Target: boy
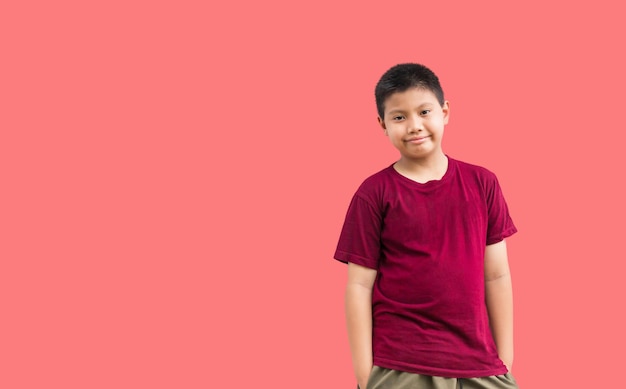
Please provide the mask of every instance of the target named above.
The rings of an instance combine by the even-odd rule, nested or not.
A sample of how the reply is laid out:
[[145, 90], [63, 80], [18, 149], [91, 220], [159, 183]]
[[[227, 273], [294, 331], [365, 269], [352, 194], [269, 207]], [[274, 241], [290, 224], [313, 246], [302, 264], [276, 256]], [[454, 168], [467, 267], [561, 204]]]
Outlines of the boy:
[[447, 388], [518, 388], [509, 371], [513, 361], [513, 335], [512, 292], [505, 239], [516, 232], [495, 175], [488, 170], [449, 158], [442, 149], [443, 130], [449, 119], [450, 110], [437, 77], [430, 69], [418, 64], [400, 64], [389, 69], [377, 83], [375, 91], [379, 125], [401, 156], [398, 161], [365, 180], [354, 195], [348, 210], [334, 258], [348, 264], [348, 279], [345, 298], [348, 335], [356, 378], [360, 389]]

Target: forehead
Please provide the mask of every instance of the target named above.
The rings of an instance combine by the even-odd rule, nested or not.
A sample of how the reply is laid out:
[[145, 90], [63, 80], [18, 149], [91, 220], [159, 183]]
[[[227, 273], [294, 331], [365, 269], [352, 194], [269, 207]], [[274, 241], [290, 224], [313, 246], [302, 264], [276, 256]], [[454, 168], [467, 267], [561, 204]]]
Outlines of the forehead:
[[395, 92], [387, 97], [384, 104], [385, 108], [385, 112], [388, 112], [396, 110], [404, 110], [419, 107], [425, 105], [440, 105], [434, 93], [426, 88], [413, 87], [401, 92]]

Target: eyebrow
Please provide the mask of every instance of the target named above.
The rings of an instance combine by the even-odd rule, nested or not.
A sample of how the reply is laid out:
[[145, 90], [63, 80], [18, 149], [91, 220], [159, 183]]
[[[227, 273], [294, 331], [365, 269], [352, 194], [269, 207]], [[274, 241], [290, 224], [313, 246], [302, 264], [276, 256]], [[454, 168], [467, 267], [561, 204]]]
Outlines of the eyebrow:
[[[420, 109], [425, 107], [426, 106], [431, 106], [435, 104], [428, 102], [425, 103], [423, 103], [416, 107], [416, 109]], [[389, 114], [396, 113], [404, 113], [407, 111], [400, 109], [395, 109], [388, 112]]]

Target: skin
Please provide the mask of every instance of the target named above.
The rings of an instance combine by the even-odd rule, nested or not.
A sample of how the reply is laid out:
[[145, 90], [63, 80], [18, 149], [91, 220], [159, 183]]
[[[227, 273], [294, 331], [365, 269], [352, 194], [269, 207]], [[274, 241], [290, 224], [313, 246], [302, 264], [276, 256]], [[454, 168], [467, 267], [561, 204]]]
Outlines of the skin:
[[348, 263], [348, 279], [345, 294], [345, 301], [346, 319], [348, 331], [348, 338], [350, 346], [354, 371], [357, 382], [360, 388], [366, 388], [368, 379], [373, 366], [372, 345], [372, 291], [377, 272], [376, 270], [361, 266], [353, 263]]
[[512, 368], [514, 350], [513, 341], [513, 306], [512, 283], [509, 268], [507, 250], [505, 240], [486, 247], [485, 258], [485, 299], [489, 316], [490, 325], [499, 356], [510, 372]]
[[442, 142], [445, 126], [448, 122], [450, 111], [449, 103], [445, 101], [441, 106], [432, 91], [419, 88], [411, 88], [406, 91], [392, 94], [385, 102], [384, 118], [378, 118], [379, 124], [392, 144], [400, 153], [400, 159], [394, 164], [394, 168], [401, 174], [420, 183], [440, 179], [446, 173], [448, 161], [442, 149]]
[[[442, 149], [444, 127], [448, 123], [450, 111], [449, 103], [440, 104], [431, 91], [419, 88], [412, 88], [405, 91], [392, 94], [385, 102], [384, 118], [378, 118], [378, 122], [392, 144], [400, 153], [400, 158], [393, 166], [402, 175], [420, 183], [441, 179], [447, 170], [448, 160]], [[354, 371], [359, 387], [363, 389], [367, 387], [367, 382], [373, 366], [372, 345], [372, 290], [377, 274], [376, 270], [349, 263], [348, 268], [348, 277], [345, 294], [345, 308], [348, 333]], [[499, 356], [510, 371], [513, 363], [513, 310], [512, 289], [505, 241], [486, 246], [485, 257], [485, 301], [489, 315], [490, 324]]]

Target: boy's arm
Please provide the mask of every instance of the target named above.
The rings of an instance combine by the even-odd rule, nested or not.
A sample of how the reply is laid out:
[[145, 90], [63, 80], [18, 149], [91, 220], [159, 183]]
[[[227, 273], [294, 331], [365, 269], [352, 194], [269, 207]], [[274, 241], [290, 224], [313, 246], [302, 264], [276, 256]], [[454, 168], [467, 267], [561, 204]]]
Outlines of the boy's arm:
[[360, 388], [365, 389], [373, 366], [372, 341], [372, 291], [377, 272], [376, 270], [361, 266], [353, 263], [348, 263], [348, 278], [345, 295], [345, 303], [347, 330], [355, 375]]
[[485, 255], [485, 282], [486, 304], [489, 316], [490, 325], [496, 345], [499, 356], [509, 370], [512, 368], [514, 349], [513, 348], [513, 303], [511, 278], [509, 270], [507, 250], [505, 240], [488, 246], [487, 245]]

